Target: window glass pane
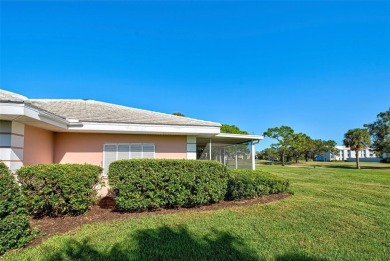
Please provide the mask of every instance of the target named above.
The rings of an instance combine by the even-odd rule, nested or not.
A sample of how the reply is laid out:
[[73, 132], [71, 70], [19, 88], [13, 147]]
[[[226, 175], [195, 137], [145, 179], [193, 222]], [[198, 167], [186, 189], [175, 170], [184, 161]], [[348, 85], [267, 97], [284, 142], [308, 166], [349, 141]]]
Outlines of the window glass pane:
[[130, 157], [130, 146], [128, 145], [118, 145], [118, 160], [125, 159], [129, 159]]
[[134, 159], [138, 159], [142, 158], [142, 145], [138, 145], [138, 144], [136, 145], [131, 145], [130, 150], [131, 150], [130, 157], [130, 158]]
[[117, 146], [115, 145], [105, 145], [104, 148], [104, 160], [103, 164], [104, 170], [103, 175], [107, 175], [108, 169], [109, 169], [109, 165], [116, 160], [117, 156]]
[[155, 156], [155, 146], [153, 145], [143, 145], [143, 158], [154, 158]]

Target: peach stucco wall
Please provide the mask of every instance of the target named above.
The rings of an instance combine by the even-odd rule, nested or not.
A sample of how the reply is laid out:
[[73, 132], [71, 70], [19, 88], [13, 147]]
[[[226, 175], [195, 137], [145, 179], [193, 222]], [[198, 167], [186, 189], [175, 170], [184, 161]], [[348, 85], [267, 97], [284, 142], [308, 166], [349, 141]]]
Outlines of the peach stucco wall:
[[120, 134], [76, 133], [56, 133], [55, 138], [54, 163], [88, 163], [102, 166], [103, 154], [103, 145], [106, 143], [151, 143], [155, 144], [155, 154], [156, 158], [179, 159], [185, 159], [187, 154], [186, 136], [174, 136], [152, 135], [134, 135]]
[[54, 133], [50, 131], [28, 125], [25, 125], [24, 136], [24, 150], [23, 161], [24, 165], [29, 165], [44, 164], [53, 163], [54, 139]]

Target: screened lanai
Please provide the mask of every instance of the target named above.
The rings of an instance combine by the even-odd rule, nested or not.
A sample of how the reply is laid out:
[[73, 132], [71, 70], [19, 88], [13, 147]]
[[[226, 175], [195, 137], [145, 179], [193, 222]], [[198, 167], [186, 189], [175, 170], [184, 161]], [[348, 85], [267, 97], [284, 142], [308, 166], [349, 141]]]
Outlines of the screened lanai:
[[255, 169], [255, 144], [259, 143], [259, 141], [263, 139], [263, 136], [255, 135], [231, 134], [220, 133], [214, 136], [209, 136], [197, 137], [196, 141], [197, 149], [197, 160], [216, 160], [224, 164], [229, 168], [242, 169]]

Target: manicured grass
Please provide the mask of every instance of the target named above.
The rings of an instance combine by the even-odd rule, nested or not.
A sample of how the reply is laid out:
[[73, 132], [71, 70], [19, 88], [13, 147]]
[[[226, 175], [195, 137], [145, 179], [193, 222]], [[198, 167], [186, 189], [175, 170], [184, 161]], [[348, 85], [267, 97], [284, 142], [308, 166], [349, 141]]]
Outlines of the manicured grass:
[[69, 234], [51, 238], [39, 246], [15, 251], [5, 255], [4, 260], [183, 260], [390, 260], [390, 170], [357, 170], [345, 168], [316, 168], [306, 165], [302, 167], [260, 166], [258, 168], [290, 179], [292, 191], [296, 194], [281, 201], [262, 205], [256, 205], [206, 212], [183, 212], [175, 214], [161, 215], [152, 214], [139, 218], [113, 222], [87, 225]]
[[[344, 162], [340, 161], [334, 162], [330, 162], [310, 161], [308, 162], [302, 161], [297, 162], [299, 163], [291, 162], [286, 163], [287, 166], [293, 166], [298, 167], [296, 166], [305, 167], [320, 167], [327, 168], [356, 169], [356, 162]], [[361, 168], [362, 169], [372, 170], [377, 169], [386, 170], [390, 170], [390, 164], [385, 163], [373, 162], [360, 162]], [[282, 164], [280, 162], [276, 162], [272, 163], [272, 162], [264, 160], [257, 160], [256, 163], [257, 166], [280, 165]]]

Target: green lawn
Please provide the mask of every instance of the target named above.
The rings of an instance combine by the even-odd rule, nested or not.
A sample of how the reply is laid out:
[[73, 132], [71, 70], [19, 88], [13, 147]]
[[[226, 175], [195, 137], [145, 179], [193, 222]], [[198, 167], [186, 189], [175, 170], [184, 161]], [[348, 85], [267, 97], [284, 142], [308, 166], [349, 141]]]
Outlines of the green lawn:
[[390, 170], [378, 168], [385, 165], [377, 164], [378, 169], [372, 170], [365, 169], [361, 170], [349, 169], [348, 164], [340, 168], [329, 165], [328, 167], [319, 166], [315, 167], [308, 165], [300, 166], [258, 166], [258, 168], [290, 179], [294, 195], [281, 201], [267, 204], [233, 208], [206, 212], [183, 212], [175, 214], [159, 215], [152, 214], [139, 218], [134, 218], [124, 221], [87, 225], [69, 234], [53, 237], [36, 247], [14, 251], [4, 256], [5, 260], [171, 260], [361, 260], [390, 260]]

